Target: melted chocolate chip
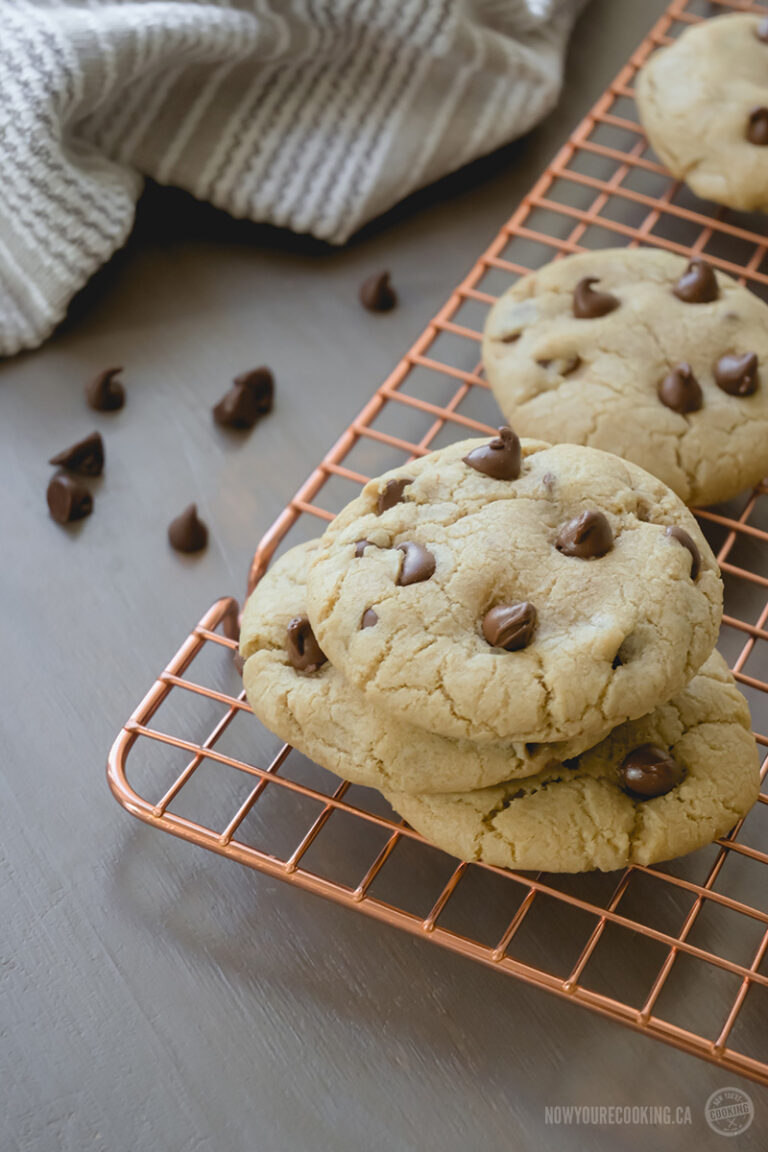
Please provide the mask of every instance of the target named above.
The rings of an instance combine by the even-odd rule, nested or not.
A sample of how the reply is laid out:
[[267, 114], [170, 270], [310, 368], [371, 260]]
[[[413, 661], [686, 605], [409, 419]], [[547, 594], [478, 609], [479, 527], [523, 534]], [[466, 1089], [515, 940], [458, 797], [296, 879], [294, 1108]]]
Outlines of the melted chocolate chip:
[[759, 23], [755, 29], [755, 33], [758, 39], [768, 44], [768, 17], [764, 17]]
[[103, 441], [101, 436], [97, 431], [87, 437], [59, 453], [49, 460], [50, 464], [62, 467], [81, 475], [90, 476], [97, 476], [102, 473], [105, 459]]
[[365, 610], [362, 616], [360, 627], [362, 630], [373, 626], [378, 622], [378, 616], [374, 609], [369, 608]]
[[405, 477], [396, 479], [387, 480], [383, 488], [379, 491], [377, 502], [377, 511], [379, 515], [403, 501], [404, 497], [403, 494], [406, 487], [413, 483], [413, 479]]
[[531, 602], [517, 602], [515, 603], [498, 605], [487, 612], [482, 622], [482, 631], [487, 642], [493, 647], [501, 647], [508, 651], [516, 651], [526, 648], [531, 642], [537, 625], [537, 610]]
[[618, 298], [609, 293], [596, 291], [591, 286], [599, 281], [599, 277], [589, 276], [581, 279], [577, 284], [573, 293], [573, 313], [576, 318], [599, 318], [621, 306]]
[[689, 364], [684, 361], [677, 365], [663, 378], [658, 387], [658, 397], [665, 406], [680, 414], [698, 411], [703, 406], [703, 395], [702, 390]]
[[463, 460], [472, 468], [495, 479], [506, 480], [516, 479], [520, 475], [521, 461], [520, 440], [509, 426], [503, 426], [499, 428], [499, 435], [488, 442], [472, 450]]
[[756, 354], [752, 352], [740, 355], [730, 354], [724, 356], [717, 362], [714, 372], [715, 379], [719, 388], [730, 395], [741, 397], [752, 395], [758, 388], [758, 378], [757, 374], [758, 362]]
[[622, 787], [628, 792], [640, 798], [650, 798], [664, 795], [680, 784], [685, 776], [684, 770], [666, 750], [649, 743], [640, 746], [629, 753], [625, 758], [619, 768], [619, 777]]
[[414, 542], [405, 542], [397, 545], [397, 549], [403, 553], [403, 559], [396, 583], [401, 587], [428, 580], [434, 574], [436, 563], [434, 555], [421, 545]]
[[754, 145], [763, 146], [768, 145], [768, 107], [760, 106], [752, 109], [749, 116], [747, 131], [747, 140]]
[[704, 303], [716, 300], [719, 295], [719, 291], [715, 274], [711, 266], [700, 258], [694, 257], [689, 263], [686, 269], [673, 288], [673, 294], [681, 300], [687, 303]]
[[613, 533], [609, 522], [604, 514], [598, 511], [585, 511], [564, 525], [561, 529], [555, 542], [556, 549], [567, 556], [585, 559], [600, 558], [613, 548]]
[[675, 540], [690, 552], [691, 558], [691, 579], [695, 581], [699, 573], [701, 564], [701, 556], [698, 548], [691, 536], [683, 529], [675, 525], [671, 525], [666, 528], [665, 535]]
[[59, 524], [64, 524], [84, 518], [91, 513], [93, 506], [93, 499], [91, 494], [82, 483], [63, 473], [54, 476], [49, 483], [46, 495], [50, 514]]
[[397, 302], [397, 296], [390, 282], [390, 273], [386, 270], [373, 275], [364, 281], [359, 290], [359, 297], [361, 302], [366, 309], [377, 312], [385, 312], [394, 308]]
[[87, 402], [92, 409], [103, 412], [121, 409], [125, 402], [125, 390], [121, 382], [115, 378], [124, 370], [120, 367], [106, 369], [99, 373], [86, 385], [85, 394]]
[[298, 671], [314, 672], [326, 662], [327, 658], [320, 648], [307, 616], [296, 616], [289, 621], [286, 631], [286, 647], [290, 663]]
[[263, 366], [238, 375], [234, 380], [233, 385], [213, 408], [213, 415], [216, 422], [222, 426], [239, 430], [250, 430], [259, 418], [271, 411], [274, 397], [274, 378], [272, 372]]
[[184, 553], [191, 553], [199, 551], [206, 547], [208, 539], [208, 529], [198, 516], [196, 504], [192, 503], [180, 515], [171, 522], [168, 529], [168, 539], [174, 549]]

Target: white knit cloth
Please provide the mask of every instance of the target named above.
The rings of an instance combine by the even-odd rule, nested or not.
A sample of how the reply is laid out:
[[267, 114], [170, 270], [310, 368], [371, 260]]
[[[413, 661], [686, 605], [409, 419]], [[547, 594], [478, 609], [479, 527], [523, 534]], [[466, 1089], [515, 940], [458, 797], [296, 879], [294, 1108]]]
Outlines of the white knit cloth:
[[237, 216], [273, 223], [338, 243], [406, 194], [526, 131], [552, 107], [558, 94], [565, 41], [581, 0], [151, 0], [0, 0], [0, 355], [39, 345], [64, 315], [71, 297], [128, 237], [144, 176], [183, 188]]

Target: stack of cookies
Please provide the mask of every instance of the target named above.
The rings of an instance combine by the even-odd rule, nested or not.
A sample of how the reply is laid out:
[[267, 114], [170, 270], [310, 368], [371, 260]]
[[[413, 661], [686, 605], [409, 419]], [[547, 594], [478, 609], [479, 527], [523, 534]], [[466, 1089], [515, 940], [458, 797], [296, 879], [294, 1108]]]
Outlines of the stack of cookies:
[[322, 538], [292, 549], [277, 561], [257, 586], [244, 611], [240, 645], [248, 700], [260, 721], [313, 760], [350, 781], [378, 788], [409, 824], [438, 846], [460, 857], [513, 868], [572, 872], [654, 862], [689, 852], [726, 832], [757, 798], [759, 777], [748, 709], [715, 645], [721, 616], [722, 585], [714, 556], [687, 507], [666, 485], [633, 463], [592, 447], [521, 440], [504, 426], [497, 437], [454, 444], [372, 480], [329, 526]]

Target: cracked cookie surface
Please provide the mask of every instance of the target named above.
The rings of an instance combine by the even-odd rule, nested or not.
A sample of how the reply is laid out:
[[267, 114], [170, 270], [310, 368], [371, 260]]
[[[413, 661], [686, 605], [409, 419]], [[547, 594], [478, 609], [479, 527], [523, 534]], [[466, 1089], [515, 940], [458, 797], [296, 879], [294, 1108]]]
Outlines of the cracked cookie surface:
[[306, 575], [309, 564], [318, 551], [318, 540], [288, 550], [263, 576], [244, 608], [239, 649], [244, 660], [243, 680], [249, 702], [261, 723], [316, 762], [352, 782], [376, 787], [425, 793], [479, 788], [515, 777], [529, 775], [583, 750], [590, 741], [579, 738], [560, 745], [482, 744], [442, 737], [393, 719], [345, 681], [328, 660], [312, 672], [300, 671], [291, 663], [286, 636], [290, 622], [306, 614]]
[[768, 146], [750, 139], [750, 119], [755, 110], [768, 106], [768, 32], [764, 38], [758, 34], [766, 19], [754, 15], [733, 14], [707, 20], [686, 29], [672, 45], [657, 50], [637, 75], [637, 102], [640, 119], [653, 148], [675, 177], [684, 180], [698, 196], [744, 211], [768, 210]]
[[[613, 452], [650, 470], [689, 504], [708, 504], [726, 500], [768, 475], [768, 305], [720, 271], [714, 271], [716, 299], [689, 302], [674, 294], [688, 263], [685, 258], [651, 249], [613, 249], [570, 256], [522, 278], [494, 304], [486, 323], [482, 352], [486, 373], [503, 414], [522, 435], [583, 444]], [[592, 318], [574, 315], [574, 290], [588, 276], [598, 280], [592, 291], [612, 294], [619, 306]], [[741, 363], [743, 380], [727, 381], [728, 356], [731, 360], [731, 378]], [[694, 383], [681, 371], [689, 367]]]
[[[515, 869], [572, 872], [596, 869], [610, 871], [634, 863], [647, 865], [691, 852], [727, 832], [753, 806], [759, 791], [758, 758], [747, 705], [721, 656], [715, 652], [685, 690], [649, 715], [620, 726], [596, 747], [556, 769], [499, 786], [457, 794], [418, 796], [384, 790], [394, 809], [433, 844], [458, 857]], [[683, 772], [682, 782], [663, 795], [644, 798], [630, 795], [621, 785], [618, 769], [631, 750], [649, 743], [668, 750]]]
[[[721, 615], [722, 587], [716, 562], [691, 513], [663, 484], [633, 464], [590, 448], [522, 441], [519, 477], [502, 479], [482, 472], [464, 458], [489, 448], [487, 439], [456, 443], [371, 481], [325, 531], [307, 581], [307, 610], [323, 653], [348, 681], [397, 719], [454, 739], [551, 743], [580, 737], [591, 746], [626, 719], [642, 715], [684, 687], [713, 649]], [[435, 561], [432, 573], [413, 583], [402, 584], [405, 544], [425, 550]], [[596, 521], [607, 520], [612, 545], [587, 559], [578, 553], [592, 537], [573, 525]], [[666, 533], [670, 526], [681, 529], [701, 556], [695, 579], [692, 552]], [[362, 626], [369, 609], [377, 616], [374, 626]], [[394, 505], [386, 496], [404, 480]]]

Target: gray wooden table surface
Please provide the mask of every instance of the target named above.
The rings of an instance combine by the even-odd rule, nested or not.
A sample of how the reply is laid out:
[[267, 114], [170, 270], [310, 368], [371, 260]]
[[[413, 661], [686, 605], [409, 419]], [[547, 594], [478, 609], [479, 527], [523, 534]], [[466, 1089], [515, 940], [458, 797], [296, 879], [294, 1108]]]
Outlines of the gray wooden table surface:
[[[577, 27], [560, 108], [530, 137], [417, 196], [340, 251], [269, 229], [236, 222], [171, 191], [148, 190], [131, 243], [82, 295], [65, 327], [41, 350], [0, 367], [1, 714], [0, 847], [2, 938], [0, 1061], [2, 1152], [358, 1152], [366, 1150], [630, 1149], [719, 1148], [723, 1142], [704, 1123], [704, 1103], [713, 1090], [735, 1081], [750, 1092], [758, 1114], [739, 1147], [762, 1148], [768, 1141], [768, 1091], [618, 1026], [145, 827], [115, 805], [104, 780], [105, 754], [124, 719], [203, 611], [221, 593], [242, 594], [248, 562], [257, 540], [318, 458], [410, 344], [661, 10], [662, 0], [595, 0]], [[48, 456], [95, 427], [104, 431], [108, 463], [90, 520], [64, 531], [45, 512]], [[236, 442], [211, 426], [210, 407], [236, 372], [263, 362], [274, 367], [278, 390], [276, 410], [251, 436]], [[545, 1105], [624, 1104], [690, 1106], [694, 1123], [686, 1128], [547, 1126]], [[211, 528], [211, 547], [198, 558], [180, 558], [166, 546], [168, 519], [194, 498]], [[116, 416], [95, 416], [82, 403], [82, 385], [95, 369], [124, 363], [128, 406]], [[363, 313], [356, 300], [359, 281], [381, 266], [391, 266], [402, 304], [386, 317]]]

